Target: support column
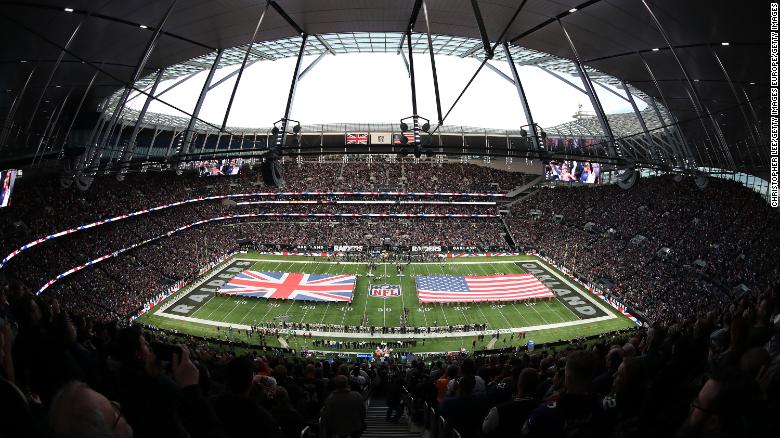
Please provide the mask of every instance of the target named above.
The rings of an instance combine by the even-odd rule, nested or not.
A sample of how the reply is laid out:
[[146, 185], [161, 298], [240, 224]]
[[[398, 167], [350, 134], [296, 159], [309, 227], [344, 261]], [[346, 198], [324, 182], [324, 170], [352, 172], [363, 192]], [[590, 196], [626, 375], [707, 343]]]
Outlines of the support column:
[[19, 92], [12, 103], [0, 134], [0, 150], [4, 149], [7, 145], [7, 143], [13, 124], [15, 114], [19, 107], [29, 84], [38, 66], [33, 67]]
[[[699, 108], [700, 110], [704, 110], [704, 106], [701, 97], [684, 65], [678, 56], [674, 47], [671, 42], [669, 36], [660, 22], [648, 4], [646, 0], [641, 0], [651, 19], [659, 32], [663, 38], [680, 69], [693, 95], [694, 106]], [[724, 138], [718, 134], [717, 138], [719, 147], [722, 148], [723, 155], [733, 163], [733, 159], [730, 159], [728, 148]], [[719, 131], [719, 127], [715, 119], [712, 114], [706, 111], [711, 123], [716, 131]]]
[[615, 139], [607, 118], [594, 87], [587, 73], [574, 43], [562, 22], [559, 19], [558, 22], [563, 32], [565, 38], [573, 54], [576, 68], [583, 83], [584, 88], [588, 95], [599, 120], [601, 126], [608, 140], [608, 151], [611, 158], [615, 158], [618, 156], [615, 149]]
[[91, 16], [92, 12], [90, 11], [83, 17], [76, 27], [71, 33], [63, 49], [60, 50], [60, 54], [55, 62], [49, 75], [43, 86], [40, 94], [34, 106], [25, 129], [27, 136], [25, 142], [26, 147], [31, 135], [30, 130], [35, 119], [39, 108], [52, 81], [67, 51], [75, 39], [86, 20]]
[[406, 32], [407, 42], [407, 46], [409, 61], [410, 83], [411, 91], [413, 127], [415, 152], [418, 152], [421, 143], [420, 140], [420, 130], [416, 94], [415, 74], [413, 59], [413, 49], [411, 37], [412, 30], [410, 29]]
[[[696, 165], [696, 159], [690, 146], [688, 143], [680, 124], [675, 121], [676, 129], [675, 128], [676, 139], [682, 153], [680, 158], [691, 160], [694, 168]], [[662, 103], [669, 113], [671, 117], [673, 117], [668, 103], [661, 87], [653, 71], [644, 56], [640, 52], [636, 52], [655, 87], [658, 93]], [[655, 100], [651, 98], [651, 102], [658, 119], [667, 130], [668, 126], [665, 122]], [[703, 155], [699, 155], [699, 159], [703, 159]], [[683, 163], [683, 165], [687, 165], [687, 163]]]
[[193, 132], [200, 111], [207, 95], [209, 87], [220, 62], [224, 49], [219, 49], [200, 93], [186, 130], [184, 132], [182, 146], [177, 152], [177, 154], [187, 154], [192, 152], [191, 148]]
[[536, 125], [533, 119], [530, 107], [515, 64], [512, 57], [508, 43], [504, 41], [503, 46], [513, 79], [518, 96], [521, 102], [526, 120], [529, 126], [532, 137], [532, 141], [533, 149], [537, 151], [541, 150], [539, 142], [539, 136]]
[[165, 68], [161, 68], [158, 72], [144, 104], [139, 114], [130, 137], [126, 150], [122, 151], [119, 158], [122, 168], [122, 172], [126, 171], [133, 156], [135, 146], [135, 142], [140, 131], [147, 111], [155, 95], [158, 86], [165, 72]]
[[649, 146], [651, 147], [651, 156], [653, 159], [657, 159], [661, 158], [658, 153], [656, 144], [649, 132], [646, 124], [626, 83], [626, 82], [621, 80], [621, 84], [627, 96], [628, 100], [631, 105], [637, 119], [642, 129]]
[[734, 96], [736, 102], [739, 106], [740, 112], [746, 124], [746, 127], [752, 141], [756, 145], [758, 145], [757, 137], [754, 134], [753, 128], [743, 104], [741, 102], [735, 86], [730, 77], [722, 61], [715, 50], [710, 46], [710, 50], [713, 56], [721, 70]]
[[172, 12], [177, 0], [173, 0], [161, 19], [148, 43], [142, 56], [135, 68], [134, 72], [130, 79], [124, 88], [123, 92], [118, 101], [114, 110], [111, 121], [97, 146], [94, 154], [85, 165], [96, 170], [99, 165], [102, 154], [105, 147], [125, 105], [131, 90], [142, 74], [149, 59], [156, 45], [163, 28]]
[[60, 152], [58, 158], [62, 158], [63, 157], [65, 145], [67, 144], [68, 138], [76, 119], [79, 115], [80, 111], [90, 92], [99, 73], [100, 72], [96, 70], [86, 88], [78, 105], [73, 113], [73, 116], [66, 130], [61, 143], [60, 148]]
[[437, 120], [439, 125], [443, 124], [439, 89], [437, 72], [436, 68], [435, 59], [431, 35], [430, 32], [430, 27], [429, 18], [425, 1], [423, 0], [422, 6], [424, 18], [426, 23], [426, 33], [428, 42], [428, 46], [431, 63], [436, 105], [438, 118]]
[[226, 109], [224, 118], [221, 126], [220, 131], [224, 131], [228, 121], [229, 117], [236, 93], [242, 77], [243, 73], [247, 66], [247, 62], [252, 50], [255, 39], [266, 14], [269, 4], [267, 2], [259, 18], [252, 36], [244, 55], [241, 66], [238, 71], [236, 80]]
[[294, 70], [286, 107], [282, 122], [282, 127], [276, 139], [276, 151], [279, 153], [286, 143], [288, 122], [291, 112], [297, 87], [300, 69], [308, 37], [307, 33], [303, 33], [299, 52]]

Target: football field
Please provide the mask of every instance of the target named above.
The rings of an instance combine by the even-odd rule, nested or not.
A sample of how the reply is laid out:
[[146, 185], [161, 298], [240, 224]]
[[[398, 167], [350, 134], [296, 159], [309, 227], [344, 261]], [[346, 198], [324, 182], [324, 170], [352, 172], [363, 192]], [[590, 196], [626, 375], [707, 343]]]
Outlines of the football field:
[[[242, 254], [219, 266], [142, 318], [141, 322], [210, 337], [226, 337], [225, 327], [234, 327], [232, 335], [242, 337], [240, 330], [246, 330], [250, 325], [269, 324], [279, 327], [285, 324], [331, 325], [333, 333], [323, 333], [312, 327], [287, 333], [279, 339], [274, 339], [268, 344], [301, 347], [311, 342], [298, 336], [304, 332], [313, 332], [313, 339], [369, 341], [368, 349], [385, 340], [418, 339], [418, 345], [411, 350], [426, 352], [455, 350], [461, 347], [471, 348], [475, 335], [474, 331], [428, 334], [375, 333], [372, 337], [351, 329], [344, 331], [343, 326], [378, 327], [400, 327], [406, 312], [406, 327], [454, 326], [486, 324], [488, 333], [500, 332], [505, 335], [502, 341], [490, 343], [490, 335], [476, 347], [504, 347], [518, 331], [527, 333], [526, 337], [538, 343], [589, 335], [631, 326], [634, 324], [571, 279], [538, 258], [527, 256], [444, 259], [440, 262], [403, 264], [403, 275], [399, 276], [395, 263], [378, 263], [371, 269], [367, 263], [329, 261], [325, 258], [303, 257], [277, 257], [255, 254]], [[532, 273], [555, 293], [556, 298], [533, 302], [424, 304], [419, 302], [415, 285], [415, 276], [446, 275], [454, 276], [510, 274]], [[213, 294], [219, 287], [242, 270], [320, 274], [351, 274], [357, 277], [352, 303], [322, 302], [307, 302]], [[400, 294], [390, 297], [370, 296], [371, 285], [400, 285]]]

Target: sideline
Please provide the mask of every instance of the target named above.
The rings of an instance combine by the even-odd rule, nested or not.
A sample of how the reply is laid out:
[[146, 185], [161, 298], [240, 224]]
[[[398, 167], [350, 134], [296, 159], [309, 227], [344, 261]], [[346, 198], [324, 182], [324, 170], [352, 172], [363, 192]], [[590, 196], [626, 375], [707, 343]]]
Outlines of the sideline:
[[[617, 318], [614, 314], [610, 313], [609, 315], [588, 319], [525, 327], [517, 327], [480, 331], [475, 331], [448, 333], [425, 333], [389, 334], [364, 332], [338, 332], [307, 330], [279, 329], [279, 334], [290, 334], [301, 335], [305, 333], [318, 337], [354, 339], [392, 339], [392, 340], [444, 338], [472, 337], [479, 335], [491, 335], [497, 332], [501, 334], [508, 334], [520, 332], [527, 332], [574, 326], [604, 321]], [[229, 327], [240, 330], [249, 330], [251, 326], [243, 324], [237, 324], [169, 314], [160, 312], [157, 315], [177, 320], [225, 328]]]

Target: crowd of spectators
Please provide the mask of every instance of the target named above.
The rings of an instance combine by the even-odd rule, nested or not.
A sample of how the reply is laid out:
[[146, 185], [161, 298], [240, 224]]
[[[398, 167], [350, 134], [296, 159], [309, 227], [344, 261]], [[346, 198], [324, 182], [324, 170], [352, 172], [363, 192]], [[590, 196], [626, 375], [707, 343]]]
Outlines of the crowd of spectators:
[[736, 182], [712, 178], [706, 190], [699, 190], [690, 179], [675, 183], [671, 176], [643, 180], [633, 190], [625, 191], [615, 186], [581, 186], [570, 188], [543, 189], [516, 204], [507, 222], [517, 246], [531, 246], [570, 269], [592, 281], [605, 280], [611, 294], [645, 314], [649, 320], [684, 318], [722, 305], [733, 300], [736, 287], [759, 288], [778, 276], [780, 249], [775, 241], [780, 232], [780, 217], [758, 194]]
[[[316, 218], [260, 216], [209, 223], [156, 240], [58, 281], [46, 293], [58, 297], [64, 307], [89, 305], [90, 316], [108, 318], [130, 314], [145, 302], [178, 281], [192, 278], [203, 265], [237, 249], [240, 241], [281, 245], [381, 245], [389, 241], [396, 245], [457, 245], [507, 247], [500, 224], [496, 219], [399, 218]], [[200, 197], [242, 193], [285, 191], [368, 191], [379, 189], [366, 174], [384, 178], [395, 171], [410, 178], [415, 174], [436, 175], [449, 192], [470, 192], [482, 190], [486, 181], [512, 186], [524, 179], [512, 173], [468, 164], [313, 163], [289, 163], [288, 183], [281, 190], [264, 186], [255, 174], [219, 177], [199, 177], [194, 173], [177, 176], [171, 173], [130, 174], [121, 182], [109, 177], [97, 178], [89, 192], [59, 188], [57, 178], [35, 176], [18, 181], [12, 208], [0, 210], [0, 228], [4, 237], [0, 243], [0, 252], [4, 255], [35, 239], [69, 228], [149, 208]], [[235, 214], [368, 213], [496, 215], [496, 207], [489, 205], [436, 204], [430, 202], [470, 201], [463, 197], [424, 197], [288, 196], [284, 200], [316, 200], [318, 204], [235, 204], [247, 201], [267, 201], [269, 197], [243, 197], [228, 201], [218, 199], [183, 204], [86, 229], [34, 247], [16, 256], [0, 271], [0, 275], [19, 282], [34, 291], [59, 274], [94, 259], [159, 236], [193, 222]], [[414, 202], [406, 204], [335, 204], [335, 200], [383, 200]], [[445, 188], [429, 184], [419, 190], [432, 190]], [[322, 179], [322, 175], [338, 175], [343, 177]], [[403, 191], [407, 189], [402, 185], [391, 189]], [[338, 180], [338, 187], [326, 184]]]
[[669, 321], [552, 350], [539, 345], [534, 351], [472, 356], [460, 354], [402, 360], [377, 355], [378, 361], [360, 364], [348, 359], [231, 348], [188, 336], [119, 326], [114, 322], [98, 322], [82, 313], [63, 309], [55, 297], [35, 297], [16, 283], [3, 285], [0, 306], [4, 318], [0, 338], [0, 400], [4, 414], [0, 419], [2, 436], [107, 437], [187, 436], [194, 437], [298, 437], [305, 426], [321, 429], [326, 435], [360, 436], [367, 424], [366, 398], [384, 398], [388, 407], [386, 417], [369, 421], [411, 421], [430, 428], [437, 417], [424, 415], [430, 409], [463, 437], [625, 437], [772, 437], [779, 431], [776, 413], [780, 400], [777, 367], [780, 356], [780, 283], [775, 281], [726, 306], [701, 316]]
[[[589, 279], [610, 279], [612, 294], [644, 312], [649, 327], [554, 351], [546, 349], [473, 358], [454, 355], [435, 360], [383, 361], [360, 365], [344, 359], [285, 355], [219, 347], [194, 338], [142, 332], [139, 327], [122, 327], [123, 315], [160, 284], [193, 275], [200, 266], [236, 249], [238, 238], [269, 234], [268, 224], [246, 223], [192, 229], [154, 242], [66, 278], [48, 293], [36, 297], [29, 279], [46, 279], [54, 271], [80, 263], [95, 254], [212, 214], [191, 205], [86, 231], [21, 254], [0, 271], [0, 321], [0, 433], [4, 436], [106, 437], [111, 436], [295, 437], [308, 424], [334, 434], [358, 436], [366, 425], [365, 396], [386, 397], [388, 421], [398, 421], [406, 390], [412, 395], [405, 405], [411, 421], [424, 422], [424, 406], [430, 406], [464, 437], [663, 436], [696, 437], [761, 437], [776, 436], [780, 355], [780, 284], [777, 279], [778, 214], [737, 183], [714, 181], [702, 192], [690, 183], [657, 177], [628, 192], [612, 187], [542, 190], [515, 205], [508, 223], [516, 244], [532, 246]], [[53, 188], [46, 184], [21, 185], [12, 210], [2, 211], [3, 249], [5, 253], [38, 236], [100, 218], [195, 196], [200, 180], [187, 190], [188, 178], [170, 179], [170, 188], [128, 179], [114, 188], [78, 194]], [[488, 237], [452, 226], [433, 220], [396, 225], [398, 229], [418, 229], [433, 236], [462, 235], [483, 243]], [[289, 233], [310, 233], [311, 221], [290, 221]], [[333, 228], [355, 229], [355, 222], [335, 221]], [[731, 288], [743, 283], [749, 290], [734, 296]], [[670, 248], [669, 255], [657, 255], [660, 248]], [[531, 210], [541, 211], [541, 218], [533, 219]], [[630, 242], [639, 234], [643, 242]]]

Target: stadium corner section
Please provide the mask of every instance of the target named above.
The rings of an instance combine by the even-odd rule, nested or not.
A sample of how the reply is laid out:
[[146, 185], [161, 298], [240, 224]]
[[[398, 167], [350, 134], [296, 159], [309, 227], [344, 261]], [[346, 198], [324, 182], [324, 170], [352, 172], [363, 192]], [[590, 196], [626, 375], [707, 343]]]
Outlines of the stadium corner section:
[[[483, 334], [526, 332], [533, 332], [538, 344], [550, 340], [567, 339], [624, 328], [631, 325], [622, 316], [637, 321], [606, 300], [602, 294], [585, 292], [586, 287], [536, 256], [527, 256], [493, 261], [499, 263], [513, 263], [525, 271], [534, 275], [555, 293], [557, 299], [577, 318], [568, 322], [528, 327], [517, 327], [487, 330]], [[249, 327], [241, 324], [199, 319], [190, 317], [216, 293], [228, 280], [257, 262], [286, 260], [304, 262], [300, 257], [268, 257], [274, 260], [262, 260], [267, 256], [259, 254], [255, 256], [242, 254], [230, 257], [203, 275], [197, 280], [171, 296], [153, 310], [154, 315], [148, 314], [139, 321], [152, 325], [174, 327], [181, 331], [205, 332], [205, 327], [231, 327], [242, 330]], [[351, 340], [372, 340], [378, 342], [417, 338], [413, 335], [403, 334], [371, 336], [367, 333], [338, 333], [328, 332], [314, 335], [313, 337], [328, 340], [336, 339]], [[440, 339], [431, 339], [428, 349], [439, 344], [442, 353], [457, 343], [448, 340], [468, 344], [471, 338], [483, 332], [458, 332]], [[485, 263], [470, 258], [447, 260], [459, 264]], [[423, 339], [440, 337], [420, 334]], [[306, 256], [305, 261], [310, 262], [315, 259]]]

